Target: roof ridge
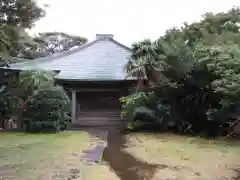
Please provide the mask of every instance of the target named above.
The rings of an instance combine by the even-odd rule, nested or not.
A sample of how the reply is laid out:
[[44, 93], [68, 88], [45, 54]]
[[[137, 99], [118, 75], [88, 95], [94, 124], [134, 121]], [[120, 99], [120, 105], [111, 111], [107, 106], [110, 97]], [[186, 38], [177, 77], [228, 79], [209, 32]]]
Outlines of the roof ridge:
[[121, 43], [110, 37], [108, 37], [108, 41], [109, 40], [116, 44], [117, 45], [122, 47], [132, 52], [132, 49], [129, 47]]

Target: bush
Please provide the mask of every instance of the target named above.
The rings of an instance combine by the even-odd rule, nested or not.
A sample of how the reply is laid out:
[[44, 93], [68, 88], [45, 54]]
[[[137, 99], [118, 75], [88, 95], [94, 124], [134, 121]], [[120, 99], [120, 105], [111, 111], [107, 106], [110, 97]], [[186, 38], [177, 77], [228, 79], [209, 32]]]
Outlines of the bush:
[[[222, 135], [226, 134], [240, 117], [240, 67], [240, 45], [239, 20], [240, 8], [234, 8], [225, 13], [219, 13], [215, 14], [211, 13], [206, 14], [201, 22], [195, 22], [191, 24], [185, 24], [180, 28], [174, 28], [167, 30], [165, 34], [154, 41], [146, 39], [132, 45], [132, 55], [125, 67], [129, 77], [130, 75], [138, 76], [138, 79], [146, 78], [147, 92], [144, 98], [144, 104], [140, 104], [147, 109], [141, 109], [133, 119], [137, 119], [142, 122], [156, 123], [160, 123], [162, 129], [173, 129], [183, 134], [187, 131], [192, 133], [211, 136]], [[123, 115], [132, 116], [133, 112], [139, 107], [139, 102], [142, 102], [142, 97], [134, 94], [126, 97], [122, 108]], [[155, 97], [155, 103], [151, 102], [152, 93]], [[151, 117], [150, 114], [156, 114]]]
[[154, 93], [150, 92], [150, 93], [137, 92], [126, 97], [122, 97], [120, 100], [122, 103], [122, 116], [126, 116], [131, 118], [132, 122], [129, 124], [127, 129], [131, 131], [141, 130], [160, 131], [162, 132], [167, 131], [181, 132], [185, 131], [189, 131], [190, 124], [187, 122], [172, 110], [171, 106], [167, 103], [165, 98], [160, 98]]
[[69, 99], [66, 93], [62, 87], [60, 86], [56, 86], [48, 87], [50, 86], [46, 87], [43, 87], [40, 89], [32, 96], [27, 99], [24, 105], [23, 117], [25, 130], [29, 132], [58, 132], [66, 129], [70, 121], [70, 117], [67, 115], [69, 108]]
[[3, 127], [4, 129], [5, 119], [10, 118], [13, 114], [14, 111], [18, 108], [19, 108], [20, 102], [21, 104], [21, 99], [14, 95], [14, 94], [10, 89], [6, 88], [5, 88], [1, 91], [0, 92], [0, 127]]

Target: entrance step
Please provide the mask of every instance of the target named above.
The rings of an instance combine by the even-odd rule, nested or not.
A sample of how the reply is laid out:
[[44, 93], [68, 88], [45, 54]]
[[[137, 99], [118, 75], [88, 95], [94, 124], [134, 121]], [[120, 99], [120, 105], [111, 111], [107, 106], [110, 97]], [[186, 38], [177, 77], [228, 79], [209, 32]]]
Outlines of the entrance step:
[[122, 125], [85, 125], [75, 124], [71, 124], [68, 128], [68, 130], [79, 131], [77, 130], [90, 131], [94, 131], [94, 130], [99, 131], [110, 132], [108, 131], [124, 130], [126, 126], [127, 125], [120, 124]]
[[120, 119], [120, 111], [82, 111], [78, 112], [78, 117], [119, 117]]
[[81, 116], [76, 120], [75, 124], [83, 125], [102, 126], [113, 126], [118, 125], [125, 124], [129, 121], [127, 119], [123, 119], [119, 117], [113, 117], [105, 116], [107, 117], [100, 116], [96, 117], [88, 116], [90, 117], [85, 116]]

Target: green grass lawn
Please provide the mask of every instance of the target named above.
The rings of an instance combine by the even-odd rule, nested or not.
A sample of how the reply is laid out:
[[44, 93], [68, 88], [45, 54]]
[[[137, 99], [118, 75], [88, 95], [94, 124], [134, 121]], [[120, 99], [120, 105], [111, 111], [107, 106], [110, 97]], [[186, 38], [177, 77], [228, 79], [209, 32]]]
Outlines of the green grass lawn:
[[71, 172], [77, 174], [80, 164], [79, 158], [75, 158], [77, 154], [81, 154], [81, 151], [85, 148], [89, 147], [89, 138], [87, 133], [81, 132], [66, 132], [58, 134], [34, 134], [12, 133], [0, 133], [0, 178], [2, 175], [6, 179], [30, 180], [39, 179], [52, 179], [49, 177], [60, 176], [71, 176]]
[[[111, 171], [106, 163], [91, 165], [84, 164], [79, 156], [81, 155], [83, 150], [91, 148], [96, 142], [89, 137], [88, 133], [79, 131], [81, 132], [65, 132], [58, 134], [35, 134], [13, 133], [0, 133], [0, 180], [72, 180], [70, 179], [79, 180], [117, 180], [118, 178], [113, 171]], [[162, 165], [170, 168], [157, 169], [153, 179], [169, 179], [188, 180], [192, 179], [209, 180], [215, 180], [225, 177], [230, 179], [231, 176], [236, 176], [234, 169], [240, 168], [239, 153], [240, 155], [240, 142], [227, 142], [220, 140], [211, 141], [198, 138], [181, 136], [165, 135], [158, 135], [137, 133], [127, 135], [126, 151], [141, 160]]]
[[99, 164], [88, 165], [81, 160], [80, 156], [82, 155], [82, 151], [90, 149], [98, 144], [103, 142], [97, 142], [98, 140], [90, 138], [87, 132], [80, 131], [72, 132], [63, 132], [59, 134], [45, 134], [11, 133], [0, 133], [0, 180], [69, 180], [98, 179], [111, 180], [116, 177], [114, 173], [110, 171], [107, 165], [97, 165]]

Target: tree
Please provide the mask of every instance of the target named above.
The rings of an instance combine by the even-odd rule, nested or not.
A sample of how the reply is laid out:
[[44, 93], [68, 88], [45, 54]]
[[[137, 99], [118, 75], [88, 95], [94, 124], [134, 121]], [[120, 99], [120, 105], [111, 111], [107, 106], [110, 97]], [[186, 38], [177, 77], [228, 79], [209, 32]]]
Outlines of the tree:
[[[149, 98], [144, 98], [144, 102], [140, 99], [141, 104], [136, 98], [140, 98], [144, 96], [133, 95], [126, 98], [123, 106], [125, 111], [132, 110], [135, 104], [135, 107], [144, 106], [153, 110], [146, 112], [154, 112], [156, 121], [167, 128], [171, 125], [177, 127], [178, 131], [184, 131], [186, 127], [196, 133], [205, 132], [213, 133], [216, 130], [223, 130], [222, 127], [229, 122], [231, 123], [231, 117], [240, 117], [239, 107], [240, 101], [239, 97], [240, 81], [240, 50], [239, 41], [240, 33], [238, 24], [240, 20], [240, 10], [236, 7], [226, 13], [219, 13], [217, 14], [207, 13], [202, 21], [189, 24], [185, 24], [181, 29], [173, 28], [165, 32], [165, 35], [153, 42], [147, 41], [137, 43], [133, 45], [133, 54], [127, 66], [127, 72], [131, 74], [136, 71], [142, 72], [147, 76], [149, 80], [153, 80], [152, 75], [158, 76], [152, 85], [152, 91], [144, 94]], [[161, 72], [156, 74], [156, 71]]]
[[64, 130], [67, 126], [71, 118], [67, 115], [69, 107], [69, 99], [67, 94], [61, 86], [56, 86], [54, 80], [55, 73], [50, 71], [39, 71], [33, 70], [35, 71], [24, 71], [20, 73], [20, 81], [23, 92], [20, 96], [23, 100], [23, 106], [21, 110], [20, 108], [19, 115], [19, 127], [23, 127], [25, 124], [26, 131], [36, 132], [43, 131], [57, 131]]
[[[146, 76], [151, 84], [156, 84], [163, 76], [163, 70], [170, 69], [174, 69], [175, 73], [181, 74], [185, 74], [189, 71], [189, 67], [191, 67], [192, 62], [193, 55], [192, 57], [192, 52], [190, 47], [186, 45], [183, 39], [178, 38], [168, 42], [162, 38], [161, 38], [153, 42], [149, 40], [145, 40], [138, 43], [134, 43], [132, 46], [133, 52], [131, 58], [126, 65], [125, 69], [128, 73], [128, 75]], [[185, 59], [182, 58], [184, 55]]]
[[6, 54], [11, 56], [18, 57], [18, 52], [25, 47], [24, 46], [25, 42], [29, 43], [31, 40], [27, 35], [25, 31], [26, 28], [32, 28], [35, 22], [39, 19], [45, 15], [45, 14], [44, 10], [37, 5], [34, 0], [1, 0], [0, 9], [0, 24], [1, 22], [0, 29], [0, 51], [5, 53]]
[[152, 73], [157, 70], [158, 67], [156, 63], [158, 58], [154, 56], [155, 50], [154, 44], [148, 39], [146, 39], [138, 43], [135, 43], [132, 45], [133, 53], [131, 57], [131, 60], [129, 60], [125, 67], [125, 69], [129, 74], [130, 75], [135, 75], [139, 77], [143, 78], [146, 76], [148, 77], [150, 81], [154, 79], [151, 78]]
[[[26, 50], [26, 45], [33, 44], [33, 39], [26, 33], [25, 29], [33, 27], [35, 22], [39, 19], [45, 15], [44, 10], [37, 5], [34, 0], [1, 0], [0, 5], [0, 66], [9, 66], [9, 63], [15, 62], [21, 60], [25, 57], [23, 52]], [[7, 117], [4, 116], [9, 116], [9, 112], [13, 111], [13, 107], [17, 106], [16, 102], [10, 99], [15, 99], [16, 95], [12, 86], [13, 84], [15, 87], [15, 81], [13, 76], [10, 78], [13, 80], [9, 80], [10, 72], [5, 72], [1, 71], [1, 81], [0, 85], [1, 85], [0, 91], [1, 95], [1, 120]]]
[[53, 55], [53, 54], [65, 51], [77, 46], [80, 46], [86, 43], [87, 41], [87, 39], [83, 37], [71, 35], [61, 32], [44, 32], [46, 33], [41, 33], [37, 36], [34, 39], [35, 42], [39, 44], [38, 45], [39, 51], [44, 52], [49, 55]]
[[36, 21], [44, 15], [44, 11], [37, 5], [35, 1], [31, 0], [1, 0], [1, 13], [0, 20], [1, 24], [5, 24], [11, 26], [21, 27], [26, 28], [31, 28]]
[[205, 13], [203, 16], [203, 20], [196, 22], [190, 24], [186, 23], [180, 28], [174, 28], [167, 30], [165, 35], [164, 38], [166, 40], [171, 40], [177, 38], [183, 38], [189, 45], [193, 45], [194, 46], [199, 41], [205, 45], [224, 44], [236, 44], [240, 42], [239, 28], [240, 18], [240, 10], [237, 6], [237, 8], [233, 8], [231, 9], [227, 12], [215, 13], [217, 14], [209, 13]]

